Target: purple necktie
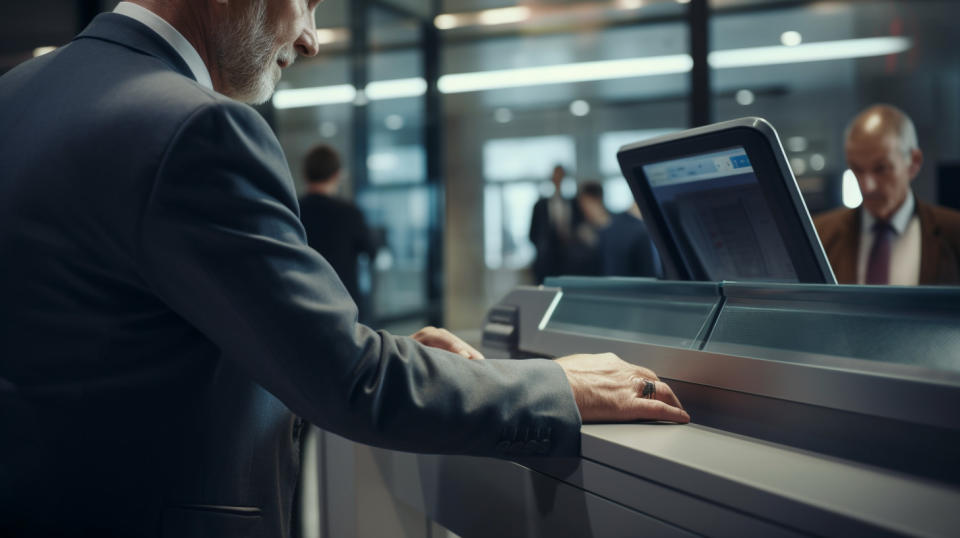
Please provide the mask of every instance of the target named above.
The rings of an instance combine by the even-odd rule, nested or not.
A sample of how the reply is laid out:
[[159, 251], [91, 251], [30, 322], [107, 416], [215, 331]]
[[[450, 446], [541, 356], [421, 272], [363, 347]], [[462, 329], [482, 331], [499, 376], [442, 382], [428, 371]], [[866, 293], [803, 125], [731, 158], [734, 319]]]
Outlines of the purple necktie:
[[889, 275], [891, 251], [891, 243], [894, 230], [888, 222], [877, 220], [873, 226], [874, 241], [871, 249], [869, 255], [866, 274], [866, 284], [884, 285], [889, 283]]

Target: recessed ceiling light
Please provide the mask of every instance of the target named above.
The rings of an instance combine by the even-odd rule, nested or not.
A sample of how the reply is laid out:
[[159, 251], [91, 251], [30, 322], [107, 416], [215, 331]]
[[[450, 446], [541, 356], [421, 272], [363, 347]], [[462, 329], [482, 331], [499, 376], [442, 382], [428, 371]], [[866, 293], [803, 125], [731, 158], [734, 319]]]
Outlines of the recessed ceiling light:
[[787, 139], [787, 148], [792, 152], [798, 153], [805, 152], [808, 148], [808, 142], [806, 138], [802, 136], [792, 136]]
[[796, 176], [801, 176], [805, 174], [807, 170], [807, 164], [805, 159], [799, 157], [795, 157], [790, 160], [790, 164], [793, 171]]
[[331, 121], [325, 121], [320, 124], [320, 134], [325, 138], [331, 138], [335, 136], [338, 132], [338, 128], [335, 122]]
[[504, 124], [509, 122], [513, 120], [513, 115], [512, 111], [507, 108], [499, 108], [494, 111], [494, 118], [496, 122]]
[[570, 104], [569, 109], [571, 114], [578, 117], [582, 117], [589, 114], [591, 108], [588, 102], [584, 100], [575, 100]]
[[810, 156], [810, 164], [811, 168], [815, 171], [821, 171], [825, 169], [826, 163], [825, 157], [822, 154], [816, 153]]
[[799, 32], [791, 30], [782, 33], [780, 38], [781, 42], [784, 46], [793, 47], [801, 44], [803, 40], [802, 36]]
[[397, 114], [389, 114], [385, 119], [385, 125], [387, 129], [395, 131], [401, 129], [404, 125], [404, 121], [403, 117]]

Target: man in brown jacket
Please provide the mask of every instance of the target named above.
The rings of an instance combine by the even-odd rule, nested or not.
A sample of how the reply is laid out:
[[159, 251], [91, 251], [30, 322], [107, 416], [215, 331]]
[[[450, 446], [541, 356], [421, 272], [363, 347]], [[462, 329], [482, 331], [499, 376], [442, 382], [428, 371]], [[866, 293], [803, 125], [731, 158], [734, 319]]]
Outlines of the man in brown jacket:
[[816, 227], [839, 284], [947, 285], [960, 284], [960, 212], [928, 204], [916, 199], [909, 186], [919, 173], [923, 160], [914, 125], [903, 111], [888, 105], [875, 105], [860, 113], [851, 123], [846, 132], [845, 151], [850, 170], [855, 174], [863, 196], [863, 205], [856, 209], [836, 209], [815, 218]]

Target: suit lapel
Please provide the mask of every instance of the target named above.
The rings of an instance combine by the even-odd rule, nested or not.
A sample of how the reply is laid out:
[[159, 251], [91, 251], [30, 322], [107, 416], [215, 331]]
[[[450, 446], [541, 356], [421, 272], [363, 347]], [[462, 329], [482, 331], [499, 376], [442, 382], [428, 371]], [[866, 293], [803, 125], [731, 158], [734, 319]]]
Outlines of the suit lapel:
[[840, 230], [849, 230], [849, 232], [840, 233], [837, 241], [828, 257], [836, 262], [834, 269], [838, 282], [857, 283], [857, 262], [859, 251], [861, 220], [858, 210], [851, 210], [844, 216], [840, 226]]
[[196, 80], [191, 70], [185, 61], [170, 44], [147, 26], [132, 18], [114, 13], [104, 13], [96, 17], [76, 39], [97, 39], [121, 45], [154, 57], [165, 63], [173, 70], [191, 79]]
[[920, 222], [921, 236], [921, 263], [919, 284], [933, 284], [937, 282], [940, 259], [940, 245], [939, 238], [940, 230], [933, 211], [927, 204], [917, 200], [917, 214]]

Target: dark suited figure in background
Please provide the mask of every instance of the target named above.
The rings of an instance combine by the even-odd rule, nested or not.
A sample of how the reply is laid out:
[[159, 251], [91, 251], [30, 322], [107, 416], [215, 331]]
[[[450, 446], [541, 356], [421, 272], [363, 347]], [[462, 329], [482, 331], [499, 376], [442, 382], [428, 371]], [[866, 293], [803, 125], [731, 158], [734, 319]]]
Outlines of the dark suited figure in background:
[[[299, 199], [301, 219], [306, 232], [308, 244], [318, 252], [330, 263], [356, 304], [361, 306], [361, 299], [358, 287], [358, 255], [365, 254], [372, 259], [375, 253], [372, 235], [360, 210], [352, 203], [335, 197], [340, 185], [341, 173], [341, 161], [336, 151], [328, 145], [318, 145], [307, 154], [304, 167], [308, 193]], [[361, 308], [360, 315], [362, 320], [365, 313]]]
[[568, 260], [570, 245], [573, 239], [574, 231], [583, 218], [579, 210], [572, 201], [563, 197], [561, 190], [562, 181], [566, 176], [566, 172], [562, 166], [556, 165], [553, 170], [551, 180], [554, 186], [554, 192], [551, 197], [538, 200], [533, 209], [529, 237], [537, 251], [533, 266], [534, 277], [537, 284], [541, 284], [546, 277], [564, 274], [570, 269]]
[[[578, 456], [581, 421], [656, 419], [688, 421], [673, 393], [648, 370], [606, 354], [530, 360], [481, 360], [481, 355], [448, 332], [428, 327], [411, 337], [399, 337], [358, 324], [355, 305], [328, 263], [306, 243], [292, 178], [279, 143], [266, 122], [247, 104], [268, 100], [283, 70], [300, 55], [316, 55], [315, 0], [136, 0], [97, 17], [76, 39], [54, 52], [26, 62], [0, 77], [0, 468], [0, 536], [289, 537], [292, 494], [296, 481], [301, 418], [359, 442], [400, 450], [505, 457], [517, 455]], [[657, 381], [656, 399], [640, 399], [641, 378]]]
[[599, 241], [603, 276], [659, 277], [662, 273], [659, 256], [641, 216], [639, 206], [635, 203], [627, 211], [612, 215], [609, 226], [600, 232]]
[[604, 204], [604, 193], [602, 184], [597, 181], [584, 181], [578, 187], [578, 191], [574, 206], [581, 217], [574, 229], [574, 234], [569, 244], [566, 255], [567, 263], [565, 274], [589, 276], [600, 276], [602, 269], [600, 242], [600, 234], [610, 224], [610, 215]]
[[856, 176], [863, 196], [862, 206], [857, 209], [838, 209], [819, 216], [814, 221], [819, 235], [839, 283], [852, 284], [884, 284], [905, 285], [960, 284], [960, 213], [919, 201], [914, 195], [909, 185], [918, 175], [923, 163], [923, 155], [920, 149], [914, 124], [903, 111], [888, 105], [875, 105], [861, 112], [848, 127], [845, 138], [845, 151], [849, 167]]

